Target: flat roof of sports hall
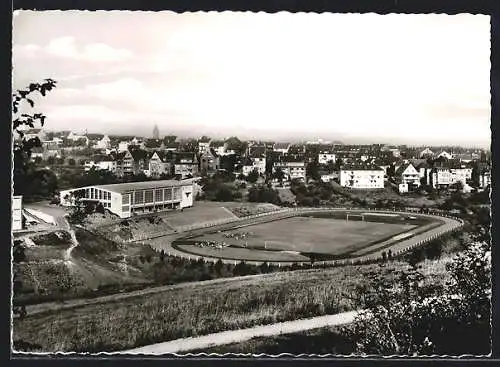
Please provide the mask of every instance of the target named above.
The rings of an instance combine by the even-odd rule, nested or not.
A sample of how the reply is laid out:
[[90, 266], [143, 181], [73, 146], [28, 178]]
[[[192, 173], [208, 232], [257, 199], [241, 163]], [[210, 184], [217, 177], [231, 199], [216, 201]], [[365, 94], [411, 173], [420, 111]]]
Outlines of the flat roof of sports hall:
[[157, 188], [172, 187], [176, 187], [188, 185], [193, 183], [193, 180], [187, 179], [189, 180], [162, 180], [150, 181], [136, 182], [124, 183], [101, 185], [92, 185], [87, 187], [93, 187], [118, 193], [125, 193], [138, 190], [153, 189]]

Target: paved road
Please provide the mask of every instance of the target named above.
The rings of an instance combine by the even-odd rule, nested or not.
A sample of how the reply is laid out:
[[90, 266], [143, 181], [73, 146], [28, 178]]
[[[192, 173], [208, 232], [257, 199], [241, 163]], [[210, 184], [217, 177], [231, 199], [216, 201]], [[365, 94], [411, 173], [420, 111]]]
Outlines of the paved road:
[[293, 333], [330, 326], [344, 325], [353, 322], [360, 311], [351, 311], [333, 315], [329, 315], [279, 323], [217, 333], [196, 337], [184, 338], [146, 346], [124, 351], [121, 353], [133, 354], [158, 355], [170, 353], [180, 353], [195, 350], [200, 350], [211, 347], [242, 342], [257, 337], [262, 337]]

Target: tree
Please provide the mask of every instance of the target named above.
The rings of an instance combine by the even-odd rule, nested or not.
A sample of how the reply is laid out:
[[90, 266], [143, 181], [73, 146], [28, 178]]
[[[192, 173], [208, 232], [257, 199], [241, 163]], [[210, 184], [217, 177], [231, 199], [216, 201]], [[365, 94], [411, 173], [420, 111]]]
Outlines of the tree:
[[319, 173], [319, 165], [316, 160], [312, 162], [308, 164], [307, 163], [306, 171], [306, 175], [314, 180], [318, 180], [322, 177], [321, 176]]
[[71, 158], [68, 160], [68, 165], [73, 166], [77, 165], [76, 164], [76, 163], [75, 159]]
[[285, 174], [281, 168], [279, 166], [273, 173], [272, 177], [273, 179], [277, 179], [280, 183], [282, 183], [284, 178], [285, 178]]
[[[414, 268], [402, 271], [396, 285], [378, 275], [372, 278], [372, 284], [365, 287], [361, 294], [363, 306], [368, 310], [358, 316], [353, 324], [343, 329], [343, 334], [354, 342], [358, 353], [384, 355], [415, 355], [444, 354], [450, 355], [473, 354], [488, 354], [490, 350], [490, 310], [491, 288], [491, 246], [485, 242], [476, 242], [469, 245], [467, 249], [456, 256], [447, 268], [452, 282], [441, 287], [423, 286], [425, 277]], [[456, 335], [467, 335], [467, 338], [457, 338]]]
[[46, 117], [43, 113], [35, 113], [31, 114], [26, 112], [28, 106], [21, 102], [25, 102], [33, 109], [35, 104], [34, 100], [37, 95], [45, 96], [47, 92], [55, 88], [56, 82], [51, 79], [47, 79], [42, 83], [32, 83], [25, 89], [20, 89], [13, 93], [12, 112], [13, 110], [13, 129], [16, 135], [14, 142], [14, 168], [13, 172], [14, 184], [14, 193], [29, 198], [33, 194], [30, 190], [34, 188], [27, 185], [32, 181], [32, 176], [37, 169], [31, 160], [31, 152], [34, 147], [41, 147], [41, 143], [38, 138], [30, 139], [26, 139], [24, 131], [27, 128], [34, 128], [39, 126], [43, 127], [45, 123]]
[[247, 181], [250, 183], [256, 183], [259, 177], [259, 173], [257, 169], [253, 169], [249, 174], [247, 178]]
[[218, 276], [221, 276], [222, 271], [223, 267], [223, 264], [221, 259], [217, 259], [219, 260], [215, 263], [215, 271]]

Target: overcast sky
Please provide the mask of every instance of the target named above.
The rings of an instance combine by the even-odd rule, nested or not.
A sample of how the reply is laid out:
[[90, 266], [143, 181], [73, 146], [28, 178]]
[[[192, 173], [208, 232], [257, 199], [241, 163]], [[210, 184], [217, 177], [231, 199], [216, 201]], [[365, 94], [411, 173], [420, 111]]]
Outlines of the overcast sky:
[[37, 109], [47, 114], [47, 129], [113, 133], [151, 135], [154, 124], [158, 125], [161, 135], [173, 133], [251, 136], [262, 138], [320, 137], [348, 142], [390, 142], [406, 144], [453, 144], [490, 146], [490, 17], [482, 15], [419, 15], [246, 13], [98, 12], [67, 11], [45, 12], [21, 11], [13, 17], [13, 84], [16, 89], [47, 77], [58, 81], [58, 87], [37, 104]]

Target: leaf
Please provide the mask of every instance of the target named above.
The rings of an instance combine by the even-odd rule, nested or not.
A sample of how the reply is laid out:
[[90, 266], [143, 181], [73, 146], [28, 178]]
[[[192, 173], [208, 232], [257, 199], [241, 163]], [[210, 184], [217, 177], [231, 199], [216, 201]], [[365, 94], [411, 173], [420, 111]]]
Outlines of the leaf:
[[31, 99], [27, 98], [28, 103], [32, 106], [30, 107], [34, 107], [34, 103], [32, 99], [31, 101]]

